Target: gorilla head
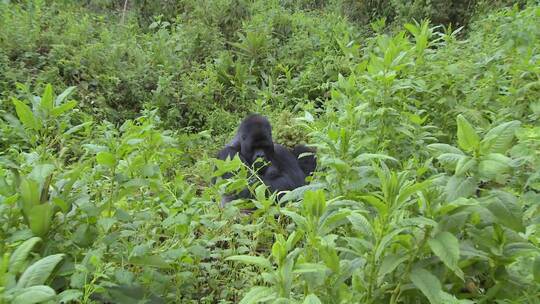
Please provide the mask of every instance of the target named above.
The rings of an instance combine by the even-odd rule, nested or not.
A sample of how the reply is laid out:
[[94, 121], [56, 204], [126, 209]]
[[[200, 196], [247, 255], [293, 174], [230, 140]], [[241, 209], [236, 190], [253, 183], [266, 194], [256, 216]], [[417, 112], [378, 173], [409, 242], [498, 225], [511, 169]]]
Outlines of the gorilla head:
[[249, 165], [253, 165], [260, 157], [265, 162], [269, 162], [272, 158], [274, 154], [274, 144], [272, 138], [272, 129], [270, 123], [264, 116], [253, 114], [242, 121], [239, 128], [236, 140], [239, 140], [240, 144], [240, 153]]

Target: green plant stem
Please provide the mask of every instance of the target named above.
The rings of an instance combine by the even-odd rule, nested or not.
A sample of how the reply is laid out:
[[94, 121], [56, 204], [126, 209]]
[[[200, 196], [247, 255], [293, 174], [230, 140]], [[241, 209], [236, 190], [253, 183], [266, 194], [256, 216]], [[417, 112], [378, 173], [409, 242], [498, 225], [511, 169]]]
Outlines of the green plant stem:
[[404, 278], [408, 278], [412, 268], [413, 263], [420, 252], [420, 251], [424, 246], [428, 239], [432, 229], [432, 227], [428, 226], [425, 231], [424, 236], [412, 254], [411, 254], [404, 272], [395, 289], [393, 290], [392, 295], [390, 300], [390, 304], [394, 304], [398, 301], [402, 291], [401, 288]]

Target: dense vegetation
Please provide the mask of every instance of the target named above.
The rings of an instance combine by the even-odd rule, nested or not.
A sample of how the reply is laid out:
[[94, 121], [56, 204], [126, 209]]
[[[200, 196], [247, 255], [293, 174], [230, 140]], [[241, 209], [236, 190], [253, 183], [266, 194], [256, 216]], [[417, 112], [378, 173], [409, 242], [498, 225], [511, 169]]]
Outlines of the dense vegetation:
[[[540, 6], [533, 1], [487, 1], [365, 0], [303, 1], [225, 0], [199, 1], [90, 0], [86, 1], [0, 1], [0, 303], [238, 303], [539, 303], [540, 291]], [[266, 114], [273, 123], [276, 141], [288, 145], [305, 142], [317, 148], [318, 170], [309, 185], [288, 193], [279, 204], [265, 194], [263, 184], [251, 187], [257, 199], [219, 208], [221, 194], [247, 185], [251, 172], [238, 161], [213, 160], [216, 151], [230, 138], [241, 118], [250, 111]], [[231, 169], [237, 172], [233, 179], [211, 183], [211, 178]]]

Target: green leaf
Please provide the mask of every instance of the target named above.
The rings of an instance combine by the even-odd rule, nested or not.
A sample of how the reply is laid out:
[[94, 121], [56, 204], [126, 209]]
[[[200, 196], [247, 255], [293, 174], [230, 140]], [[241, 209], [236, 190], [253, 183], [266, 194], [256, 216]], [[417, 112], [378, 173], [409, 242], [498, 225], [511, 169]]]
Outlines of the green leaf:
[[23, 177], [22, 176], [19, 188], [20, 193], [23, 206], [23, 212], [29, 213], [32, 207], [40, 203], [40, 197], [41, 193], [39, 184], [34, 180]]
[[464, 277], [463, 271], [459, 268], [458, 263], [460, 254], [459, 245], [459, 241], [455, 236], [448, 232], [441, 232], [433, 238], [428, 240], [429, 245], [434, 254], [438, 256], [445, 265], [450, 269], [460, 278], [464, 281]]
[[239, 261], [247, 264], [253, 264], [262, 267], [266, 269], [272, 269], [272, 266], [270, 262], [265, 258], [256, 256], [242, 255], [238, 255], [234, 256], [226, 257], [226, 261], [227, 260]]
[[408, 257], [405, 255], [389, 254], [391, 255], [386, 255], [383, 259], [380, 267], [378, 273], [379, 277], [381, 278], [385, 275], [393, 271], [398, 266], [402, 263], [407, 260]]
[[80, 300], [83, 296], [83, 295], [82, 291], [74, 289], [67, 289], [69, 290], [65, 290], [58, 295], [57, 298], [57, 302], [61, 303], [65, 303], [76, 302], [75, 300]]
[[257, 303], [270, 300], [271, 299], [275, 299], [277, 295], [275, 293], [271, 288], [267, 287], [259, 286], [255, 286], [246, 294], [240, 302], [240, 304], [246, 304]]
[[44, 204], [36, 205], [31, 208], [27, 214], [28, 219], [28, 223], [33, 233], [38, 236], [42, 236], [46, 235], [49, 231], [52, 223], [52, 219], [54, 214], [54, 209], [55, 205], [50, 203], [46, 203]]
[[116, 163], [116, 159], [114, 155], [112, 153], [103, 151], [101, 152], [100, 152], [96, 155], [96, 159], [98, 163], [99, 164], [110, 168], [114, 167]]
[[494, 215], [497, 220], [497, 222], [517, 232], [525, 232], [525, 228], [521, 218], [513, 213], [511, 211], [504, 202], [498, 199], [496, 199], [488, 205], [487, 204], [487, 209]]
[[540, 256], [537, 256], [534, 261], [533, 264], [533, 272], [534, 280], [538, 283], [540, 284]]
[[445, 190], [447, 202], [451, 202], [461, 197], [467, 198], [474, 194], [477, 188], [477, 183], [476, 179], [472, 177], [468, 177], [452, 176], [448, 181]]
[[66, 131], [65, 133], [64, 131], [64, 135], [69, 135], [79, 131], [87, 126], [91, 125], [93, 122], [91, 121], [90, 121], [74, 126]]
[[476, 159], [469, 157], [463, 157], [463, 158], [459, 160], [456, 166], [455, 173], [455, 175], [460, 176], [470, 171], [475, 167], [477, 163]]
[[20, 278], [17, 284], [17, 288], [24, 288], [32, 286], [43, 285], [57, 265], [63, 258], [65, 254], [57, 254], [48, 256], [37, 261], [27, 268]]
[[411, 271], [410, 278], [413, 283], [428, 299], [431, 304], [437, 304], [442, 303], [440, 295], [442, 288], [440, 282], [437, 277], [432, 274], [428, 271], [422, 268], [418, 268]]
[[501, 154], [491, 153], [481, 158], [478, 167], [478, 172], [480, 176], [491, 180], [500, 181], [504, 181], [504, 174], [509, 172], [512, 166], [512, 159], [509, 158]]
[[26, 288], [24, 288], [21, 292], [16, 295], [11, 303], [14, 304], [28, 304], [41, 303], [52, 300], [56, 295], [55, 291], [51, 287], [43, 285], [36, 285], [38, 286], [33, 286]]
[[161, 256], [157, 255], [144, 255], [146, 256], [141, 256], [133, 257], [129, 259], [129, 263], [136, 265], [150, 266], [153, 267], [157, 268], [166, 269], [170, 268], [170, 266]]
[[47, 113], [50, 113], [54, 107], [53, 102], [53, 89], [51, 84], [47, 84], [42, 95], [40, 105], [43, 110]]
[[35, 181], [43, 183], [53, 172], [55, 168], [54, 165], [50, 164], [39, 164], [34, 167], [28, 177]]
[[59, 95], [55, 98], [55, 106], [59, 106], [60, 105], [73, 93], [76, 88], [76, 86], [70, 86]]
[[14, 103], [16, 110], [17, 115], [22, 124], [27, 128], [37, 131], [40, 130], [41, 126], [39, 124], [37, 119], [34, 115], [29, 107], [21, 101], [20, 101], [16, 99], [12, 99], [13, 104]]
[[367, 219], [362, 215], [358, 213], [353, 213], [348, 216], [348, 218], [352, 225], [353, 229], [364, 234], [366, 239], [371, 238], [373, 235], [373, 229], [371, 225]]
[[437, 157], [437, 160], [446, 165], [456, 166], [462, 160], [467, 158], [467, 156], [462, 154], [448, 153], [443, 153]]
[[480, 138], [470, 123], [466, 119], [462, 114], [457, 116], [457, 125], [458, 129], [457, 133], [458, 139], [458, 143], [461, 148], [466, 151], [472, 152], [479, 147]]
[[292, 211], [285, 210], [281, 210], [281, 213], [291, 218], [295, 223], [295, 224], [301, 228], [303, 228], [307, 227], [307, 222], [306, 218]]
[[453, 146], [446, 144], [438, 143], [434, 143], [436, 144], [431, 144], [427, 146], [429, 150], [431, 150], [435, 152], [439, 152], [440, 154], [449, 153], [454, 154], [458, 154], [463, 155], [463, 152], [459, 149]]
[[314, 263], [300, 263], [296, 264], [293, 272], [296, 274], [315, 273], [323, 273], [329, 270], [329, 268], [325, 265]]
[[18, 274], [22, 269], [30, 252], [37, 243], [41, 241], [41, 238], [37, 237], [32, 237], [21, 244], [17, 247], [15, 251], [11, 254], [9, 262], [9, 272], [13, 274]]
[[314, 294], [310, 294], [304, 299], [303, 304], [322, 304], [322, 303], [318, 297]]
[[66, 112], [74, 108], [77, 104], [77, 102], [73, 100], [63, 104], [56, 107], [51, 111], [51, 115], [55, 117], [57, 117]]
[[516, 130], [518, 129], [521, 123], [517, 120], [513, 121], [507, 122], [493, 128], [487, 132], [483, 139], [481, 143], [481, 150], [483, 154], [492, 153], [499, 153], [503, 154], [507, 152], [510, 148], [515, 135]]

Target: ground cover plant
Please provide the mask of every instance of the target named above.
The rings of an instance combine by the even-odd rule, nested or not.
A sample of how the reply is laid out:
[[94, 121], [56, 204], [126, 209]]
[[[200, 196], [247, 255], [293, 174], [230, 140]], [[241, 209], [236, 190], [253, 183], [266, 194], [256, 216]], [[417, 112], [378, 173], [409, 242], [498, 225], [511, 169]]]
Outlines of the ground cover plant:
[[[0, 303], [539, 303], [540, 293], [540, 7], [537, 2], [431, 1], [322, 1], [254, 1], [232, 0], [194, 1], [89, 1], [0, 1]], [[248, 184], [254, 173], [237, 158], [223, 161], [213, 158], [234, 134], [240, 120], [249, 112], [263, 113], [272, 122], [274, 141], [289, 147], [306, 143], [317, 149], [317, 169], [307, 185], [280, 196], [267, 194], [264, 184]], [[248, 187], [254, 198], [220, 206], [223, 194]], [[235, 172], [231, 179], [219, 178], [227, 171]]]

